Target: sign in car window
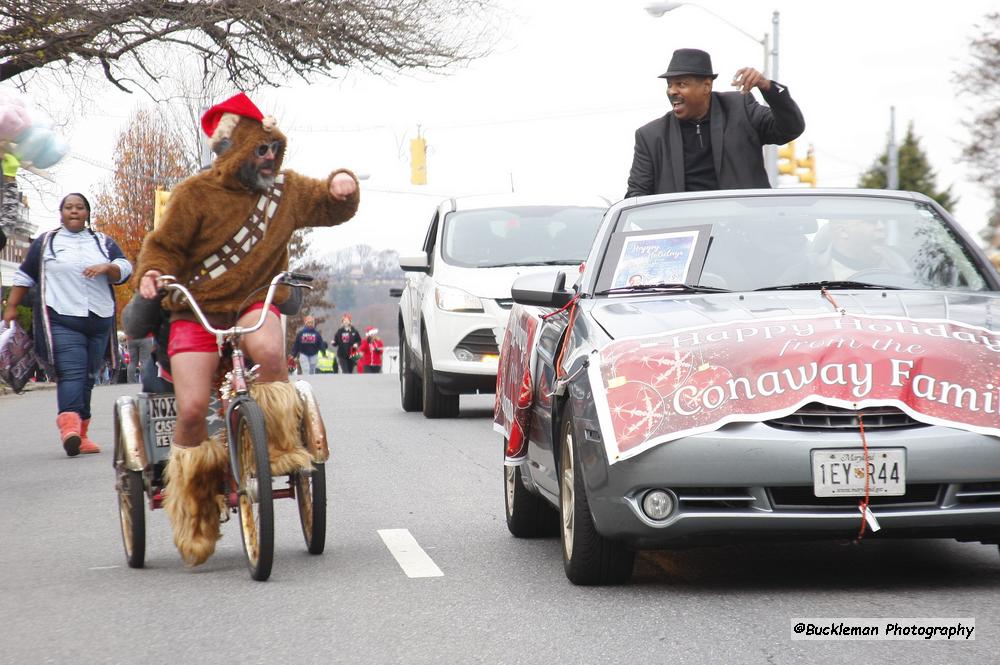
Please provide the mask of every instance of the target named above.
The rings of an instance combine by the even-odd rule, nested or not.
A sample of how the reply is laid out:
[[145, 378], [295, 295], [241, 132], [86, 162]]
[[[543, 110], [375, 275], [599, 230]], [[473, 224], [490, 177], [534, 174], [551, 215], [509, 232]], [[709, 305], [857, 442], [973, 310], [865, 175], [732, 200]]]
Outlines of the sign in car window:
[[698, 225], [667, 230], [615, 233], [610, 240], [606, 253], [606, 262], [598, 277], [597, 290], [618, 289], [644, 285], [698, 283], [710, 245], [712, 225]]
[[616, 288], [664, 283], [669, 284], [681, 284], [687, 281], [699, 232], [695, 230], [674, 232], [626, 237], [617, 264], [611, 287]]
[[621, 461], [653, 447], [686, 436], [713, 431], [730, 422], [762, 421], [784, 416], [813, 401], [849, 409], [888, 405], [897, 407], [917, 420], [1000, 437], [1000, 332], [951, 321], [838, 314], [740, 321], [676, 330], [649, 337], [616, 340], [603, 347], [589, 369], [594, 394], [609, 463]]

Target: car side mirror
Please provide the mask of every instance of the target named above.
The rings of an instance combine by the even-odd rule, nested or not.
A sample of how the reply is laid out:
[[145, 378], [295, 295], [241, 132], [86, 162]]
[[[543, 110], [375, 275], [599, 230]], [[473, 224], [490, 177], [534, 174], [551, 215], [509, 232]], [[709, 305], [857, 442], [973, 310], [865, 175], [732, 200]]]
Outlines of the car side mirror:
[[412, 272], [416, 272], [429, 273], [429, 266], [428, 257], [426, 252], [419, 252], [421, 253], [409, 256], [399, 256], [399, 263], [400, 267], [403, 271]]
[[575, 295], [574, 290], [565, 288], [566, 275], [562, 270], [555, 273], [540, 273], [524, 275], [515, 280], [511, 289], [512, 298], [517, 304], [547, 307], [564, 307]]

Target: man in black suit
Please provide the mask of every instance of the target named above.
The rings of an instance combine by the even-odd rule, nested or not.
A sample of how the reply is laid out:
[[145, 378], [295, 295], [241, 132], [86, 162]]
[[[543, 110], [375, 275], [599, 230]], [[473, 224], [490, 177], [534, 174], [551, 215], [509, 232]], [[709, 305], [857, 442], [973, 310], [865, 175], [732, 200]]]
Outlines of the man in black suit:
[[[712, 87], [717, 74], [713, 72], [709, 53], [696, 49], [678, 49], [674, 53], [667, 71], [659, 77], [667, 80], [667, 94], [673, 110], [636, 130], [634, 159], [629, 176], [626, 197], [675, 192], [770, 187], [762, 155], [762, 146], [766, 144], [782, 145], [796, 138], [803, 132], [805, 124], [801, 111], [783, 85], [765, 78], [758, 70], [748, 67], [737, 70], [732, 83], [739, 91], [713, 92]], [[751, 92], [754, 87], [759, 89], [770, 108], [758, 103]]]

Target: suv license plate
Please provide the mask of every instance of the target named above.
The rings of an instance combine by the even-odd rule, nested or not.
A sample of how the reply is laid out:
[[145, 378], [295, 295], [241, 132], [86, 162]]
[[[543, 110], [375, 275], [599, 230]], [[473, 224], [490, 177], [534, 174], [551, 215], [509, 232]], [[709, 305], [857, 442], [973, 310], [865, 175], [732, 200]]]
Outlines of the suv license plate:
[[[865, 496], [865, 457], [863, 449], [823, 449], [811, 451], [814, 486], [814, 493], [816, 497]], [[869, 496], [900, 496], [905, 494], [905, 448], [880, 449], [869, 449]]]

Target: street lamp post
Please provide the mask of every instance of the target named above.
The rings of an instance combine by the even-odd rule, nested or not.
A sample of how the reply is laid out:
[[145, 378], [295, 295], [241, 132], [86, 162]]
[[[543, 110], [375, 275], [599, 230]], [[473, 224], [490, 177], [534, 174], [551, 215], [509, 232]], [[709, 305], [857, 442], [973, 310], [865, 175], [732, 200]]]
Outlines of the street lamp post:
[[[770, 38], [768, 32], [764, 34], [763, 38], [759, 38], [741, 28], [724, 17], [709, 9], [698, 4], [689, 2], [654, 2], [645, 6], [645, 11], [655, 18], [662, 17], [666, 12], [671, 11], [685, 5], [693, 6], [713, 16], [763, 47], [763, 76], [772, 80], [777, 80], [779, 62], [778, 53], [779, 11], [773, 11], [772, 18], [773, 42]], [[769, 180], [772, 187], [776, 186], [778, 180], [777, 157], [777, 146], [767, 145], [765, 149], [765, 161]]]

